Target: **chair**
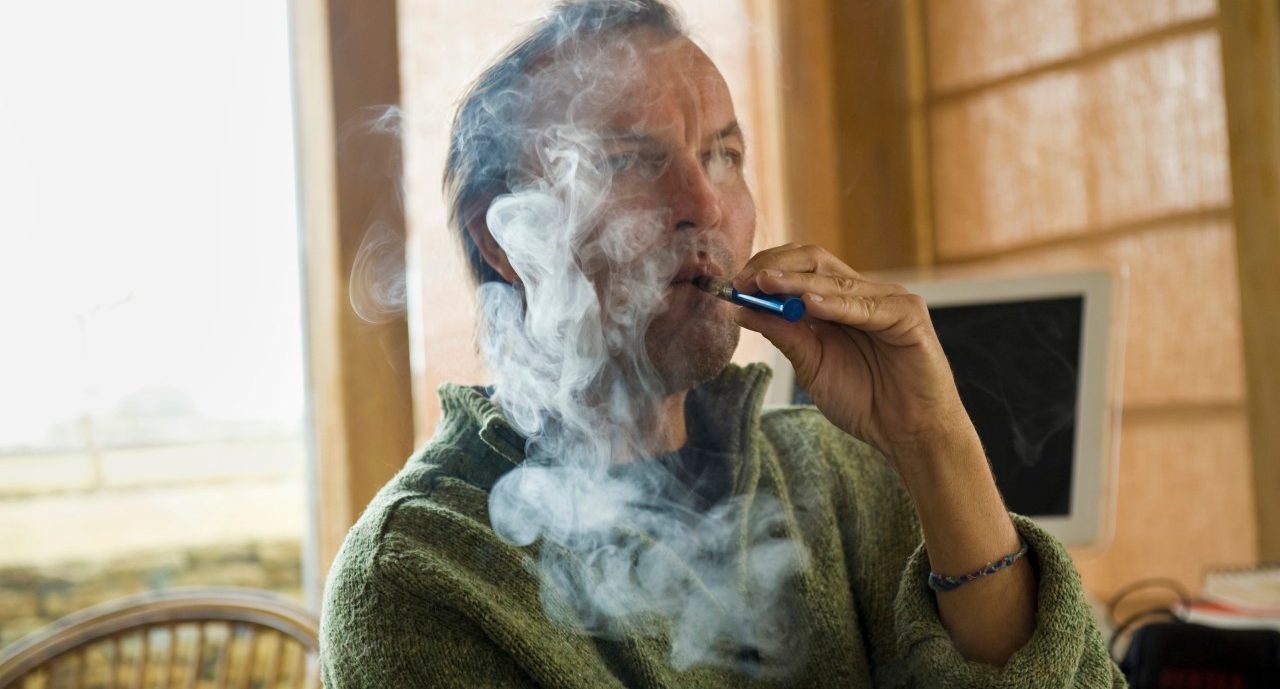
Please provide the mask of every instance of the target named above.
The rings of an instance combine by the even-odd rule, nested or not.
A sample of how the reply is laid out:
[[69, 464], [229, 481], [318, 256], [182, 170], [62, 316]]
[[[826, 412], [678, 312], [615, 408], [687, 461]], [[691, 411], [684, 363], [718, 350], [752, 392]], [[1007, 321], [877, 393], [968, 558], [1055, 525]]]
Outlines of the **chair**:
[[312, 689], [318, 687], [318, 622], [313, 615], [294, 602], [268, 592], [233, 588], [179, 588], [134, 595], [73, 613], [17, 641], [0, 654], [0, 689], [99, 689]]

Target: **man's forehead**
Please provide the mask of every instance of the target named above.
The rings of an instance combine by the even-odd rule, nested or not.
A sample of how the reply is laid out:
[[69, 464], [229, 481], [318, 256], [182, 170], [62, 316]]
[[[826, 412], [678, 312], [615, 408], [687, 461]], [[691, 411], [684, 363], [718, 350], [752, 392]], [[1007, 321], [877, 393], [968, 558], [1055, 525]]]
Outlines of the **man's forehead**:
[[712, 137], [736, 121], [728, 88], [720, 72], [706, 55], [688, 39], [681, 38], [654, 45], [642, 46], [640, 52], [646, 58], [639, 61], [628, 90], [617, 98], [604, 128], [607, 133], [619, 133], [623, 136], [638, 132], [658, 137], [675, 135]]
[[626, 48], [611, 47], [600, 51], [580, 51], [594, 56], [584, 64], [563, 64], [542, 73], [544, 77], [568, 73], [565, 83], [552, 83], [536, 109], [543, 116], [535, 118], [552, 124], [567, 117], [572, 125], [595, 131], [604, 138], [614, 140], [721, 138], [738, 133], [732, 101], [724, 77], [703, 51], [685, 37], [673, 39], [642, 34], [628, 37]]

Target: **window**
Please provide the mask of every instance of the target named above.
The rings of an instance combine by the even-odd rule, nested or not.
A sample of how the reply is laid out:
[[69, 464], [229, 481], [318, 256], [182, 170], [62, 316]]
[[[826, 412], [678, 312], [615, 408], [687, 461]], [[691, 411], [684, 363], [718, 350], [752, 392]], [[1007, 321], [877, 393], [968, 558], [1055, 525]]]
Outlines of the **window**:
[[304, 381], [287, 6], [253, 0], [198, 4], [137, 0], [105, 4], [81, 0], [68, 4], [8, 3], [0, 12], [0, 207], [4, 209], [0, 253], [0, 300], [5, 321], [0, 364], [0, 646], [52, 619], [98, 602], [140, 590], [181, 585], [237, 585], [276, 590], [301, 599], [300, 552], [304, 529]]

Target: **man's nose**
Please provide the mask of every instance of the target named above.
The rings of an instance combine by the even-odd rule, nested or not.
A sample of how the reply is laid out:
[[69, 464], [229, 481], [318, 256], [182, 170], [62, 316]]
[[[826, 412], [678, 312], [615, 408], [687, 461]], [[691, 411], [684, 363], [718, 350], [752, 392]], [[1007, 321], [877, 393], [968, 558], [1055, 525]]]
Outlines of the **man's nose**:
[[706, 230], [718, 227], [722, 219], [723, 212], [720, 193], [712, 181], [705, 166], [697, 156], [681, 156], [679, 161], [673, 165], [673, 174], [669, 175], [671, 185], [672, 211], [672, 226], [677, 230]]

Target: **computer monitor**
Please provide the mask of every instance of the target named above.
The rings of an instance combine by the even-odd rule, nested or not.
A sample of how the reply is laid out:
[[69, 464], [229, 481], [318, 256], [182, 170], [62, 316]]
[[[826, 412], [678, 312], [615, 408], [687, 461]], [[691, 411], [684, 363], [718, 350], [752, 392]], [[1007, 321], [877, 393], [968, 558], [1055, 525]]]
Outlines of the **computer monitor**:
[[[960, 396], [982, 440], [998, 486], [1010, 510], [1030, 517], [1068, 546], [1101, 546], [1111, 539], [1120, 394], [1119, 375], [1123, 302], [1115, 297], [1124, 278], [1103, 269], [1065, 273], [1008, 277], [906, 277], [893, 280], [926, 299], [933, 324], [952, 368]], [[808, 402], [803, 390], [793, 385], [793, 402]]]

